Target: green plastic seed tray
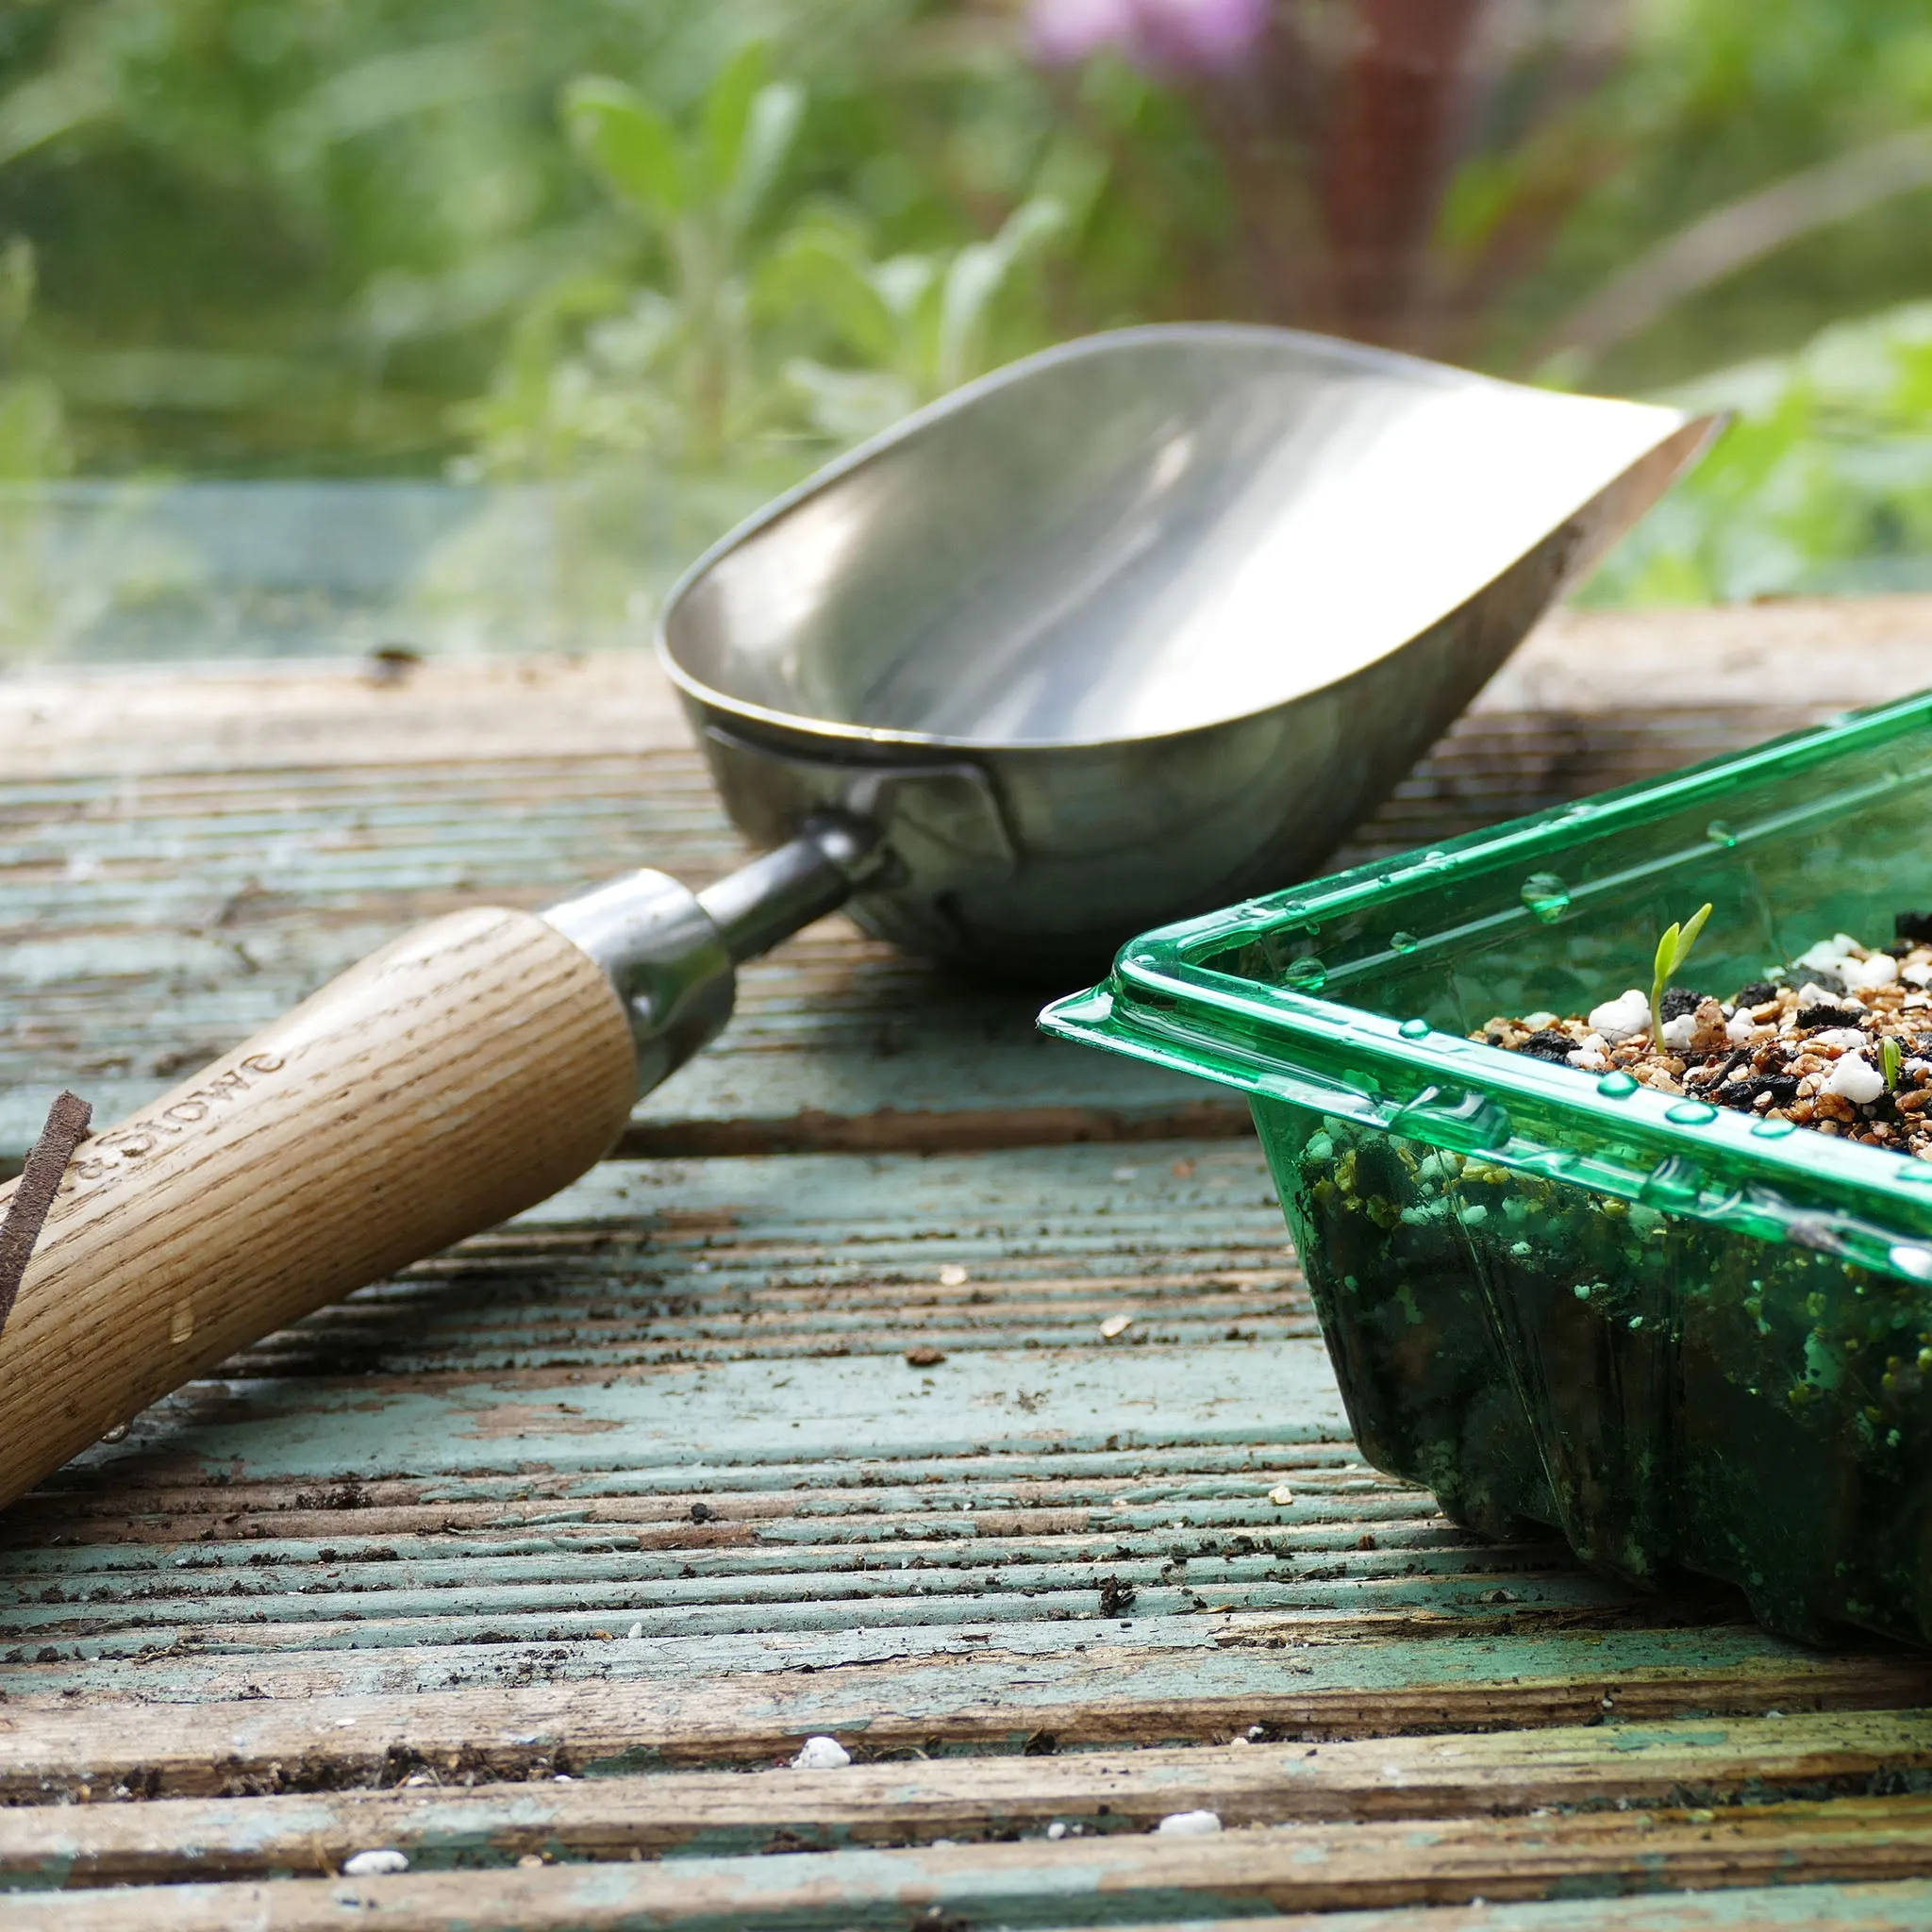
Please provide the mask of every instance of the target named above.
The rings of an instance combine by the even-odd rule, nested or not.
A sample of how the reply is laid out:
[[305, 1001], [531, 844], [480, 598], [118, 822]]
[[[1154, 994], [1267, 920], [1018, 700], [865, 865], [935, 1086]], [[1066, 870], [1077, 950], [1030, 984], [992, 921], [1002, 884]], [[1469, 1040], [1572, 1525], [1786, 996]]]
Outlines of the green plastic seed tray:
[[1897, 909], [1932, 904], [1932, 693], [1154, 933], [1124, 947], [1107, 984], [1047, 1008], [1048, 1031], [1205, 1076], [1247, 1091], [1361, 1449], [1376, 1467], [1429, 1486], [1450, 1516], [1497, 1537], [1550, 1524], [1593, 1566], [1647, 1584], [1686, 1569], [1736, 1583], [1770, 1628], [1824, 1642], [1854, 1626], [1932, 1642], [1932, 1163], [1470, 1041], [1492, 1014], [1578, 1013], [1628, 987], [1649, 987], [1658, 932], [1708, 900], [1715, 908], [1697, 948], [1696, 983], [1729, 991], [1841, 931], [1887, 943]]

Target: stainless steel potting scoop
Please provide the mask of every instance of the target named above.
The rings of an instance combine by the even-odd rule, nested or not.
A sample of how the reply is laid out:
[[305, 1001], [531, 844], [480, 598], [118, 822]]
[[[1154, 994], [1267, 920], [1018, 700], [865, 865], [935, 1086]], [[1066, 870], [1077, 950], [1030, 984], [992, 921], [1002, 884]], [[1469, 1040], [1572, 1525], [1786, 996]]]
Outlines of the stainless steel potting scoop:
[[1700, 448], [1709, 425], [1666, 409], [1536, 391], [1353, 344], [1255, 327], [1136, 329], [1065, 345], [974, 383], [822, 472], [715, 546], [678, 584], [662, 615], [660, 644], [734, 820], [765, 856], [702, 892], [641, 870], [538, 915], [486, 907], [449, 916], [391, 943], [133, 1119], [82, 1143], [69, 1167], [0, 1342], [0, 1501], [15, 1493], [162, 1393], [287, 1320], [526, 1208], [581, 1174], [613, 1143], [636, 1100], [716, 1034], [731, 1011], [734, 968], [841, 903], [872, 932], [974, 971], [1062, 985], [1091, 977], [1133, 932], [1294, 880], [1330, 852], [1462, 708], [1557, 593], [1639, 516]]

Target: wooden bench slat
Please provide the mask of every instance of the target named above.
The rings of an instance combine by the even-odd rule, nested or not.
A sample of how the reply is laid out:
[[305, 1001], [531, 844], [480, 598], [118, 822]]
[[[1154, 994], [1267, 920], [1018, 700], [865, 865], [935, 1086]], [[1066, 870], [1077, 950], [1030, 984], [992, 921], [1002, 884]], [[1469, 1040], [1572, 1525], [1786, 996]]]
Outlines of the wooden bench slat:
[[[658, 1164], [614, 1162], [508, 1229], [313, 1320], [150, 1413], [125, 1444], [100, 1446], [13, 1513], [0, 1558], [0, 1641], [10, 1690], [0, 1755], [18, 1793], [87, 1775], [200, 1790], [304, 1758], [367, 1780], [398, 1740], [541, 1730], [552, 1748], [618, 1758], [646, 1739], [670, 1758], [756, 1762], [806, 1730], [876, 1706], [867, 1743], [1013, 1749], [1042, 1729], [1086, 1743], [1212, 1739], [1259, 1721], [1326, 1734], [1572, 1721], [1630, 1697], [1655, 1712], [1917, 1702], [1932, 1684], [1916, 1659], [1809, 1656], [1743, 1625], [1734, 1598], [1658, 1604], [1586, 1575], [1550, 1544], [1498, 1550], [1456, 1532], [1421, 1493], [1357, 1462], [1255, 1147], [1174, 1142], [1126, 1165], [1105, 1146], [940, 1158], [825, 1156]], [[98, 1737], [75, 1695], [219, 1706], [215, 1729], [168, 1737], [165, 1711], [101, 1705]], [[686, 1324], [671, 1350], [639, 1348], [638, 1336], [666, 1312]], [[1102, 1337], [1107, 1307], [1131, 1311], [1145, 1345]], [[902, 1349], [936, 1335], [947, 1358], [915, 1370]], [[596, 1714], [556, 1734], [577, 1693]]]
[[[0, 1049], [0, 1168], [19, 1160], [59, 1085], [84, 1086], [102, 1121], [121, 1116], [408, 924], [485, 896], [534, 907], [628, 865], [657, 864], [703, 884], [741, 858], [669, 690], [648, 657], [433, 664], [389, 684], [340, 666], [119, 675], [39, 672], [0, 684], [0, 984], [20, 1013]], [[645, 1155], [982, 1146], [1245, 1132], [1245, 1108], [1199, 1083], [1037, 1037], [1034, 996], [968, 987], [863, 940], [834, 920], [743, 974], [740, 1016], [718, 1045], [640, 1108], [625, 1147]], [[1860, 606], [1649, 617], [1566, 616], [1538, 636], [1336, 862], [1420, 844], [1699, 758], [1919, 682], [1932, 598]], [[1834, 625], [1860, 647], [1820, 653]]]
[[1294, 1821], [1432, 1819], [1563, 1807], [1764, 1805], [1789, 1795], [1859, 1794], [1932, 1770], [1932, 1712], [1694, 1722], [1667, 1728], [1621, 1725], [1325, 1743], [855, 1764], [835, 1775], [796, 1774], [787, 1768], [732, 1776], [690, 1773], [489, 1785], [437, 1784], [430, 1771], [386, 1790], [0, 1807], [0, 1885], [107, 1885], [334, 1873], [358, 1848], [400, 1848], [417, 1870], [544, 1855], [566, 1859], [625, 1859], [699, 1848], [716, 1854], [1040, 1836], [1051, 1823], [1093, 1835], [1146, 1831], [1174, 1811], [1214, 1809], [1227, 1827]]
[[[259, 1697], [261, 1672], [236, 1672], [201, 1687], [229, 1702], [9, 1701], [0, 1720], [0, 1801], [35, 1804], [89, 1789], [175, 1796], [382, 1785], [421, 1762], [445, 1776], [516, 1778], [561, 1770], [603, 1774], [675, 1766], [769, 1764], [791, 1757], [808, 1735], [832, 1734], [862, 1756], [1096, 1748], [1223, 1742], [1254, 1727], [1306, 1741], [1414, 1733], [1785, 1713], [1914, 1707], [1932, 1701], [1932, 1662], [1917, 1657], [1797, 1652], [1746, 1629], [1453, 1634], [1250, 1649], [1145, 1644], [1063, 1625], [1064, 1642], [1029, 1649], [989, 1624], [982, 1641], [901, 1657], [874, 1632], [852, 1645], [846, 1664], [786, 1664], [782, 1646], [773, 1642], [759, 1667], [661, 1675], [621, 1675], [614, 1657], [576, 1681], [525, 1682], [516, 1657], [466, 1657], [437, 1689], [330, 1693], [325, 1681], [273, 1684], [277, 1695]], [[475, 1682], [493, 1663], [497, 1686]]]
[[1421, 1906], [1828, 1881], [1922, 1880], [1932, 1874], [1932, 1799], [1915, 1796], [1676, 1812], [1261, 1826], [1200, 1840], [1143, 1835], [979, 1845], [845, 1850], [776, 1858], [688, 1857], [654, 1863], [613, 1862], [357, 1879], [291, 1878], [266, 1886], [178, 1885], [22, 1897], [8, 1907], [16, 1925], [165, 1928], [205, 1924], [210, 1912], [281, 1931], [342, 1924], [344, 1908], [359, 1905], [386, 1925], [491, 1928], [686, 1926], [903, 1925], [931, 1910], [991, 1923], [1132, 1924], [1182, 1910], [1219, 1916], [1238, 1902], [1288, 1913]]
[[1579, 1900], [1495, 1907], [1400, 1908], [1357, 1912], [1339, 1923], [1330, 1915], [1262, 1915], [1240, 1920], [1204, 1919], [1144, 1924], [1138, 1932], [1920, 1932], [1932, 1909], [1932, 1889], [1920, 1880], [1885, 1884], [1817, 1884]]
[[[431, 765], [456, 758], [525, 757], [535, 746], [568, 757], [625, 755], [690, 741], [681, 708], [647, 646], [573, 656], [432, 658], [397, 675], [356, 660], [71, 665], [11, 663], [0, 679], [0, 771], [24, 777], [101, 773], [272, 772], [335, 764]], [[1474, 710], [1596, 711], [1619, 708], [1815, 702], [1819, 697], [1841, 705], [1875, 703], [1921, 687], [1932, 635], [1932, 596], [1902, 595], [1865, 598], [1782, 599], [1743, 606], [1621, 612], [1557, 610], [1531, 636], [1475, 702]]]

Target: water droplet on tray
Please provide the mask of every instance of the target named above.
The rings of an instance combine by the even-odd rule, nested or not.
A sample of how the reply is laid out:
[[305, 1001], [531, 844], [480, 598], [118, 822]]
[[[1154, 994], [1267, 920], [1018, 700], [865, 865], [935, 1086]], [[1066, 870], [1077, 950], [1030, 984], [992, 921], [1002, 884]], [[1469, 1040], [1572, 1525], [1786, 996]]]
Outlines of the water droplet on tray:
[[1797, 1124], [1789, 1120], [1774, 1117], [1759, 1120], [1751, 1130], [1755, 1137], [1770, 1139], [1782, 1139], [1797, 1131]]
[[1304, 955], [1291, 959], [1285, 968], [1283, 975], [1285, 983], [1295, 991], [1309, 993], [1319, 992], [1326, 983], [1326, 968], [1320, 958], [1311, 955]]
[[1609, 1099], [1620, 1100], [1637, 1091], [1640, 1083], [1627, 1072], [1619, 1070], [1606, 1074], [1597, 1083], [1596, 1090], [1599, 1094]]
[[1718, 1109], [1707, 1102], [1684, 1099], [1667, 1109], [1665, 1118], [1673, 1123], [1689, 1125], [1700, 1125], [1717, 1118]]
[[1932, 1250], [1914, 1244], [1897, 1244], [1890, 1248], [1888, 1259], [1893, 1268], [1916, 1280], [1932, 1280]]
[[1538, 920], [1545, 924], [1555, 924], [1570, 908], [1571, 897], [1566, 882], [1555, 873], [1537, 873], [1525, 879], [1521, 889], [1522, 901]]
[[[1412, 1018], [1402, 1023], [1398, 1029], [1401, 1036], [1407, 1039], [1420, 1039], [1427, 1036], [1431, 1029], [1427, 1021], [1418, 1018]], [[1932, 1166], [1927, 1167], [1925, 1178], [1932, 1178]]]
[[1639, 1188], [1639, 1199], [1646, 1205], [1670, 1209], [1690, 1206], [1697, 1201], [1702, 1181], [1701, 1170], [1681, 1157], [1673, 1156], [1661, 1160], [1643, 1179]]
[[1737, 833], [1726, 821], [1720, 818], [1711, 820], [1706, 829], [1706, 836], [1712, 843], [1727, 848], [1734, 848], [1739, 841]]
[[1908, 1184], [1924, 1184], [1932, 1183], [1932, 1163], [1919, 1158], [1913, 1158], [1906, 1162], [1896, 1177]]
[[1390, 942], [1391, 948], [1397, 953], [1406, 954], [1413, 953], [1419, 948], [1421, 941], [1417, 936], [1405, 930], [1398, 930], [1391, 936]]

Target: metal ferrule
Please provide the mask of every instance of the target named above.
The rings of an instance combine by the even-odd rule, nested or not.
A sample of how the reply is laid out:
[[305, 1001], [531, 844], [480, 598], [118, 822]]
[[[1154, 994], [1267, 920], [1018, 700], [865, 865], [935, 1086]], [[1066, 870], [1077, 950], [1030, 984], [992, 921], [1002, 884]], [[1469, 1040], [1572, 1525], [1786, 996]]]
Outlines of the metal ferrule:
[[724, 941], [694, 893], [668, 874], [641, 869], [545, 910], [541, 916], [603, 967], [626, 1011], [636, 1047], [639, 1094], [649, 1091], [716, 1036], [732, 1015], [735, 987], [734, 961]]
[[881, 861], [875, 833], [861, 824], [829, 813], [813, 819], [799, 836], [697, 894], [662, 872], [641, 869], [549, 908], [541, 916], [602, 966], [626, 1010], [637, 1052], [639, 1093], [648, 1092], [721, 1032], [733, 1011], [736, 963], [758, 955], [841, 904]]

